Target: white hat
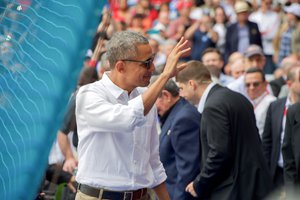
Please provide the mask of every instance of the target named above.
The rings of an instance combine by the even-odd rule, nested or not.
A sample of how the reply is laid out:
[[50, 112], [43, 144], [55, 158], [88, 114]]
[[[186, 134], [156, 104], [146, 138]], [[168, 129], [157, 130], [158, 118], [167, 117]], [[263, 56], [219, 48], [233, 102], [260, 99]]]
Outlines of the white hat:
[[246, 12], [250, 11], [250, 9], [249, 4], [245, 1], [237, 1], [234, 6], [234, 9], [236, 13]]
[[300, 4], [298, 3], [294, 3], [290, 5], [285, 7], [284, 10], [285, 12], [290, 13], [298, 17], [300, 17]]

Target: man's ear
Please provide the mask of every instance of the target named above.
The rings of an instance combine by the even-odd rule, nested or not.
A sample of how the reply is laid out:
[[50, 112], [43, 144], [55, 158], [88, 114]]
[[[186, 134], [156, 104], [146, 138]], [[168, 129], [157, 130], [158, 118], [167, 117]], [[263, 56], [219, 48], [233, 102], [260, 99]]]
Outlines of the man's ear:
[[169, 94], [170, 94], [167, 90], [163, 89], [161, 93], [161, 97], [166, 98], [168, 98]]
[[195, 80], [189, 80], [188, 83], [189, 87], [192, 87], [194, 91], [195, 90], [196, 90], [198, 86]]
[[117, 63], [115, 65], [115, 70], [116, 70], [121, 73], [123, 73], [125, 70], [125, 65], [124, 61], [117, 61]]

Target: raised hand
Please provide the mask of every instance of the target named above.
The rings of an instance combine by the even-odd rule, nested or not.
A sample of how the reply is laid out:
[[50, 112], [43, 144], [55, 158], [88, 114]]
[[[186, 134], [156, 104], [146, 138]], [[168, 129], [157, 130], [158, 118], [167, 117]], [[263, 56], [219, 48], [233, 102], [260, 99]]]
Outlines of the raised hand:
[[188, 40], [186, 40], [182, 37], [180, 40], [171, 52], [168, 57], [167, 60], [163, 73], [167, 75], [170, 78], [174, 77], [177, 73], [186, 67], [186, 63], [184, 63], [178, 66], [177, 65], [179, 58], [185, 53], [189, 51], [190, 51], [191, 48], [190, 47], [186, 47]]

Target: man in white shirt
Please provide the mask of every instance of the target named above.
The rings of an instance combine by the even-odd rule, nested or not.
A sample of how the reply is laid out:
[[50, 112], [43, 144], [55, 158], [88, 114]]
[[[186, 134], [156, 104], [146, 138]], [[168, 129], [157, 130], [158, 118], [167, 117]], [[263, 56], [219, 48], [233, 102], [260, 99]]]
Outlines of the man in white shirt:
[[185, 47], [187, 42], [182, 38], [170, 54], [164, 70], [157, 80], [146, 90], [137, 87], [145, 87], [149, 84], [151, 76], [155, 69], [153, 62], [153, 53], [147, 38], [138, 33], [127, 31], [115, 33], [107, 45], [107, 55], [112, 71], [104, 74], [102, 80], [82, 87], [77, 94], [76, 107], [76, 115], [79, 139], [78, 150], [78, 170], [76, 179], [79, 184], [76, 200], [91, 199], [121, 199], [144, 200], [148, 199], [147, 188], [153, 188], [159, 199], [164, 200], [170, 200], [165, 186], [166, 174], [159, 157], [159, 141], [156, 127], [157, 121], [156, 110], [153, 106], [165, 83], [180, 70], [185, 67], [185, 63], [177, 66], [179, 57], [191, 49]]
[[275, 101], [276, 99], [277, 98], [272, 95], [271, 96], [267, 90], [266, 91], [267, 83], [265, 79], [265, 76], [262, 70], [258, 68], [250, 68], [246, 71], [245, 78], [245, 85], [247, 93], [253, 105], [256, 120], [256, 124], [259, 131], [260, 136], [262, 137], [262, 133], [263, 133], [266, 116], [267, 110], [271, 102]]
[[[260, 46], [256, 45], [250, 45], [247, 49], [244, 55], [245, 55], [246, 59], [245, 67], [245, 71], [250, 68], [258, 68], [262, 70], [263, 70], [266, 62], [265, 59], [262, 48]], [[245, 76], [244, 74], [240, 76], [240, 77], [229, 84], [226, 86], [230, 89], [234, 91], [242, 94], [249, 99], [249, 97], [247, 94], [246, 88], [244, 82]], [[270, 93], [272, 92], [270, 87], [268, 84], [267, 89]]]

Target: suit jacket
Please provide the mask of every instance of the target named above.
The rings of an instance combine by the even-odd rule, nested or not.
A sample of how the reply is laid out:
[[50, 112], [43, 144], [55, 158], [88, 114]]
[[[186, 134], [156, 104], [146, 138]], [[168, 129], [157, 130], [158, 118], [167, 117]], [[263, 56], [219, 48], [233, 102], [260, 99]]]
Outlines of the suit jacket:
[[275, 179], [275, 174], [281, 149], [281, 141], [282, 123], [285, 105], [287, 98], [281, 98], [271, 103], [267, 112], [267, 113], [264, 130], [262, 137], [263, 151], [264, 154], [268, 164], [273, 183], [274, 183]]
[[202, 167], [201, 172], [194, 182], [194, 187], [200, 199], [233, 200], [258, 200], [263, 198], [271, 191], [271, 179], [263, 153], [259, 135], [256, 127], [256, 123], [252, 104], [246, 98], [240, 94], [218, 85], [215, 85], [210, 91], [208, 95], [202, 115], [201, 122]]
[[[229, 56], [234, 52], [238, 51], [239, 36], [238, 35], [238, 23], [234, 23], [227, 28], [226, 36], [225, 51], [225, 61], [227, 62]], [[262, 42], [261, 37], [257, 24], [253, 22], [248, 21], [247, 24], [249, 31], [249, 40], [250, 44], [256, 44], [262, 47]]]
[[300, 186], [300, 103], [297, 103], [289, 107], [287, 114], [287, 118], [286, 123], [284, 140], [283, 141], [282, 150], [284, 162], [284, 172], [285, 184], [292, 187], [296, 185]]
[[185, 187], [196, 178], [200, 170], [199, 161], [200, 163], [200, 114], [194, 106], [181, 97], [172, 109], [162, 127], [162, 130], [160, 136], [160, 157], [167, 174], [166, 186], [172, 200], [183, 200], [194, 199], [189, 193], [185, 192]]

